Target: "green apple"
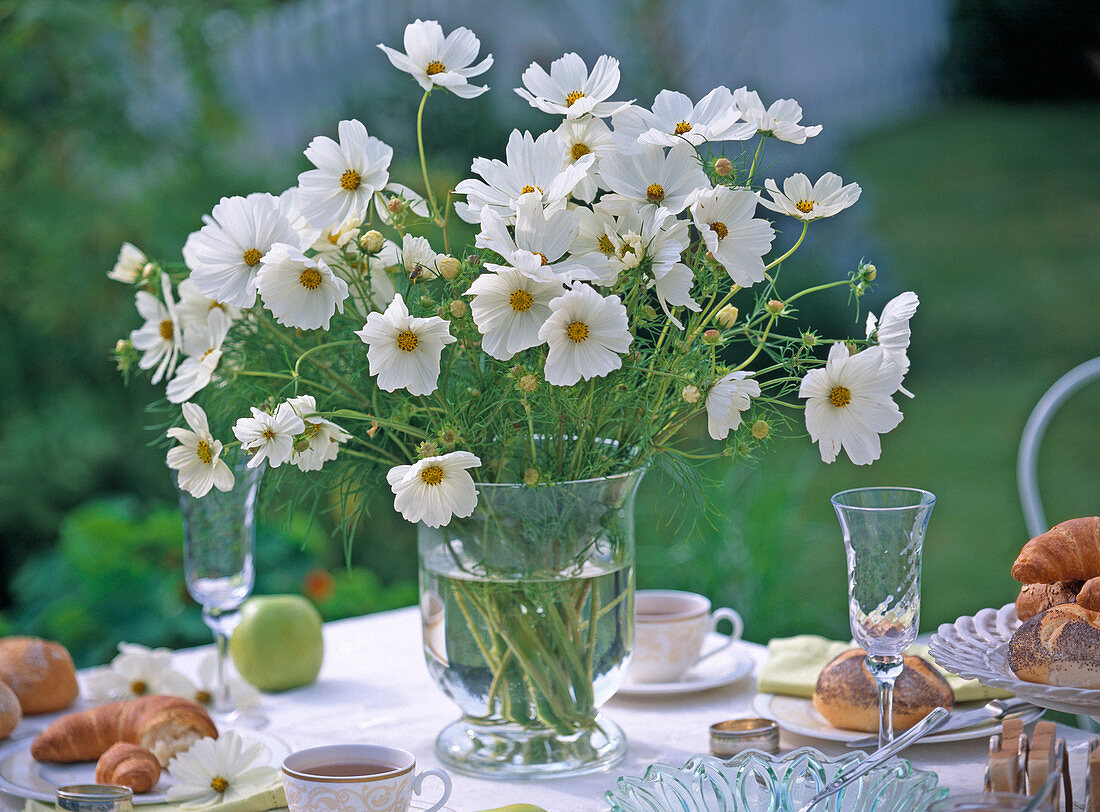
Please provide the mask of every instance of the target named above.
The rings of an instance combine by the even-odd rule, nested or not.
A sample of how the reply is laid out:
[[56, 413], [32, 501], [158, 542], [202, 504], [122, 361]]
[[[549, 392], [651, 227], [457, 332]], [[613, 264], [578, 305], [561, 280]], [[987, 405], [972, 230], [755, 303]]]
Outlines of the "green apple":
[[288, 594], [252, 597], [244, 603], [241, 610], [241, 621], [230, 638], [229, 652], [234, 665], [242, 677], [261, 691], [278, 692], [313, 683], [321, 669], [323, 658], [322, 619], [316, 608], [304, 596]]

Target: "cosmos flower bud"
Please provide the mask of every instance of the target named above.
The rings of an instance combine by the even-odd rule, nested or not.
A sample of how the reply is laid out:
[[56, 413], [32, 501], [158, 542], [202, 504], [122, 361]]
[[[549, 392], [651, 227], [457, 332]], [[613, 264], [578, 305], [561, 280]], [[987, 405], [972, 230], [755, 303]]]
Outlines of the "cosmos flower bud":
[[455, 318], [463, 318], [469, 313], [469, 307], [466, 302], [460, 299], [455, 299], [450, 303], [449, 308], [450, 314]]
[[716, 174], [721, 177], [727, 177], [733, 172], [733, 165], [727, 158], [723, 157], [716, 160], [714, 164], [714, 169]]
[[148, 279], [156, 273], [159, 269], [157, 265], [152, 262], [147, 262], [142, 268], [141, 275], [143, 279]]
[[657, 316], [657, 310], [651, 305], [648, 304], [641, 307], [639, 311], [640, 316], [647, 321], [655, 319]]
[[694, 385], [689, 384], [682, 389], [681, 394], [682, 399], [689, 404], [693, 404], [699, 401], [701, 394], [700, 390]]
[[436, 304], [435, 300], [430, 296], [426, 295], [422, 295], [419, 300], [420, 306], [426, 309], [429, 309], [435, 306]]
[[459, 273], [461, 266], [461, 262], [455, 257], [448, 255], [441, 255], [437, 261], [437, 268], [442, 276], [446, 279], [450, 280], [455, 278]]
[[716, 318], [719, 324], [723, 327], [728, 329], [734, 327], [739, 315], [739, 310], [734, 306], [727, 304], [718, 311]]
[[420, 458], [439, 456], [439, 450], [435, 443], [430, 441], [422, 441], [416, 448], [417, 453]]
[[398, 197], [392, 197], [387, 202], [387, 208], [391, 214], [395, 214], [400, 213], [403, 209], [405, 205], [404, 201]]
[[764, 440], [770, 433], [770, 426], [765, 420], [755, 420], [751, 427], [751, 433], [753, 437], [759, 440]]
[[864, 281], [871, 282], [875, 280], [877, 276], [877, 269], [875, 265], [868, 263], [862, 267], [862, 274]]
[[704, 343], [711, 345], [717, 345], [720, 341], [720, 332], [712, 328], [706, 330], [702, 335]]
[[479, 267], [482, 261], [480, 257], [472, 254], [467, 257], [467, 263], [472, 267]]
[[768, 301], [765, 306], [765, 310], [771, 315], [776, 316], [781, 315], [785, 309], [785, 304], [781, 301], [773, 299]]
[[360, 247], [369, 254], [373, 254], [379, 252], [382, 248], [384, 244], [384, 236], [378, 231], [372, 229], [363, 234], [360, 240]]
[[540, 476], [538, 469], [533, 467], [530, 467], [525, 470], [523, 479], [525, 484], [532, 487], [538, 483]]
[[527, 374], [520, 377], [519, 386], [522, 391], [529, 393], [535, 391], [538, 385], [538, 379], [533, 375]]

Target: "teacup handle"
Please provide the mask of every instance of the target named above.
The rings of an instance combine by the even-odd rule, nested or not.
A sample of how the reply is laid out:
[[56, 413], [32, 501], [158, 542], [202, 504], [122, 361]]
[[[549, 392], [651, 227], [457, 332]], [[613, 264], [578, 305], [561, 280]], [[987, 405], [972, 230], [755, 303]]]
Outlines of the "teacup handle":
[[707, 630], [708, 634], [716, 631], [717, 624], [723, 620], [728, 620], [732, 626], [732, 632], [721, 646], [699, 657], [696, 662], [700, 662], [726, 649], [741, 639], [744, 624], [740, 614], [732, 608], [723, 607], [712, 612], [708, 621]]
[[452, 790], [452, 785], [450, 777], [444, 770], [432, 768], [421, 771], [414, 776], [413, 783], [413, 793], [419, 797], [424, 779], [430, 776], [434, 776], [440, 779], [443, 785], [443, 794], [439, 801], [423, 812], [436, 812], [441, 809], [449, 798]]

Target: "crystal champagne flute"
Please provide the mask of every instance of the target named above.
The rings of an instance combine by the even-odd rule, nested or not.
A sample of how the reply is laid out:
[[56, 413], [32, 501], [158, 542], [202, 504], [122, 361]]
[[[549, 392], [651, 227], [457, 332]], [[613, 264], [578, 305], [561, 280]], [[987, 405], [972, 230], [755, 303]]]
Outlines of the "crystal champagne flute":
[[894, 683], [903, 670], [902, 652], [914, 642], [918, 632], [920, 603], [920, 577], [923, 540], [936, 498], [931, 492], [912, 488], [873, 487], [842, 491], [831, 498], [841, 526], [847, 556], [850, 624], [854, 640], [867, 651], [866, 664], [879, 689], [879, 748], [893, 740], [892, 704]]
[[202, 606], [204, 621], [213, 634], [217, 655], [216, 679], [212, 707], [213, 714], [234, 721], [240, 716], [231, 700], [225, 673], [225, 663], [229, 637], [240, 620], [240, 606], [251, 593], [254, 585], [255, 514], [257, 497], [264, 464], [251, 468], [246, 467], [247, 457], [242, 455], [236, 460], [227, 460], [234, 469], [235, 482], [231, 491], [223, 492], [215, 488], [200, 499], [180, 490], [184, 532], [184, 565], [186, 586], [192, 598]]

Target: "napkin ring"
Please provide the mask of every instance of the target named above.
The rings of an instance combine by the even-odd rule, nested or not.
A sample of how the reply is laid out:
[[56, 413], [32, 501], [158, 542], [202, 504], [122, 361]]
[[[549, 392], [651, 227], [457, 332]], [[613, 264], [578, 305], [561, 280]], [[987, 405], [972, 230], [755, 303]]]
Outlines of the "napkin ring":
[[775, 754], [779, 749], [779, 727], [774, 720], [762, 718], [740, 718], [713, 723], [709, 728], [710, 751], [712, 755], [721, 758], [730, 758], [745, 750], [753, 749]]

